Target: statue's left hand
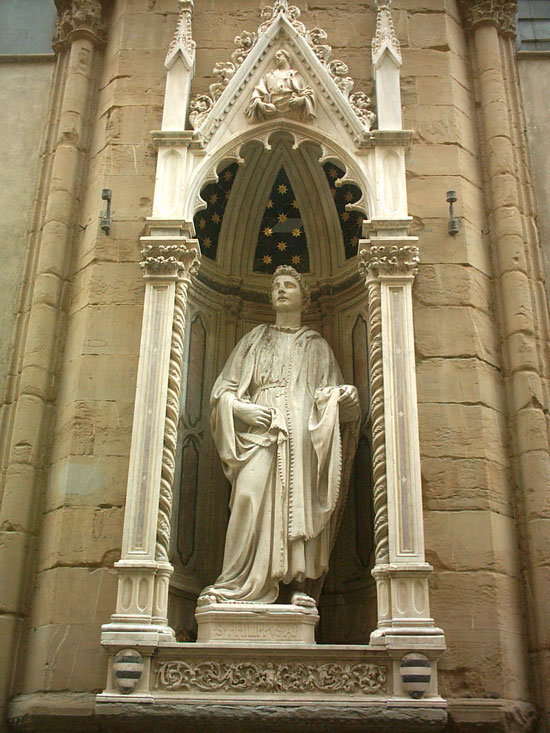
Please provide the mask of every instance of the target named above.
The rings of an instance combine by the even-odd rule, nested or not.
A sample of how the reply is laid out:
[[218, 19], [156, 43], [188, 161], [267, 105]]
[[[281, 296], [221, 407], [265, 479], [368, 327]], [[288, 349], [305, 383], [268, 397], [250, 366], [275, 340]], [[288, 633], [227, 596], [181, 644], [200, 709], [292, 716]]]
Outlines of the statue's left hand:
[[359, 409], [359, 399], [356, 387], [352, 385], [343, 385], [340, 394], [338, 401], [340, 406], [340, 420], [343, 422], [348, 422], [353, 420], [357, 417], [357, 413]]

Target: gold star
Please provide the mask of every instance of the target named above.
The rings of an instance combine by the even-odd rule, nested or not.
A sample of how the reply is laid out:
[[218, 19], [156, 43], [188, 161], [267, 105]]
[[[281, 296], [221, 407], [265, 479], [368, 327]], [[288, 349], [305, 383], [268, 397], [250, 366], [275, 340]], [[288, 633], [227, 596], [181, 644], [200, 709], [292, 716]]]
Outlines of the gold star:
[[358, 246], [359, 238], [357, 237], [353, 237], [350, 242], [350, 243], [353, 247], [357, 247]]
[[299, 255], [295, 255], [291, 258], [292, 264], [298, 265], [301, 261], [301, 257]]
[[332, 167], [329, 169], [329, 173], [330, 177], [334, 179], [338, 177], [338, 172], [336, 168]]
[[294, 228], [292, 231], [292, 236], [297, 237], [299, 237], [301, 234], [301, 229], [299, 228]]
[[330, 190], [333, 197], [336, 196], [336, 189], [332, 187], [331, 188]]
[[266, 264], [270, 264], [272, 261], [272, 259], [270, 255], [264, 255], [263, 258], [263, 263]]
[[349, 191], [345, 194], [345, 198], [346, 202], [352, 202], [354, 197], [352, 192], [350, 191]]
[[215, 193], [211, 195], [209, 199], [210, 204], [214, 204], [216, 203], [218, 198], [218, 195], [219, 194]]
[[280, 241], [277, 245], [277, 248], [281, 251], [282, 251], [286, 250], [287, 246], [287, 245], [284, 241]]
[[212, 243], [210, 238], [209, 237], [205, 237], [203, 241], [203, 246], [207, 249], [211, 247]]
[[273, 207], [273, 203], [272, 199], [269, 199], [266, 204], [266, 208], [271, 209]]
[[286, 185], [284, 184], [280, 184], [278, 187], [278, 193], [282, 195], [286, 193], [288, 189]]
[[268, 227], [266, 227], [263, 231], [264, 236], [268, 237], [272, 236], [272, 228]]
[[287, 219], [287, 215], [284, 213], [280, 213], [278, 216], [278, 221], [281, 223], [285, 222]]
[[363, 221], [363, 217], [360, 215], [357, 219], [357, 225], [360, 226], [361, 226]]
[[199, 227], [200, 229], [204, 229], [206, 225], [206, 220], [202, 218], [199, 221]]
[[298, 203], [296, 199], [294, 199], [292, 204], [293, 208], [298, 209]]
[[348, 221], [350, 217], [350, 216], [349, 212], [345, 211], [341, 213], [341, 219], [344, 221]]
[[218, 213], [214, 213], [211, 217], [212, 221], [217, 224], [218, 223], [220, 222], [220, 217]]
[[233, 176], [232, 172], [229, 170], [227, 170], [224, 175], [225, 182], [226, 181], [231, 181]]

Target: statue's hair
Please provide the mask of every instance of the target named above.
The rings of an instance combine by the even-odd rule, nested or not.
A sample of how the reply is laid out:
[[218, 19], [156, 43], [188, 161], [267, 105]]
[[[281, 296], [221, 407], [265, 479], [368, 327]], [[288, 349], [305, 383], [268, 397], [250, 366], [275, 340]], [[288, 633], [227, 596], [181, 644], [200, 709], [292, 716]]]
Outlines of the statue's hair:
[[279, 265], [273, 274], [272, 281], [272, 289], [276, 278], [280, 275], [286, 275], [290, 276], [298, 282], [302, 295], [304, 309], [309, 305], [311, 298], [310, 291], [302, 274], [298, 272], [295, 268], [289, 265]]
[[292, 59], [290, 52], [286, 49], [285, 48], [281, 48], [277, 51], [283, 53], [289, 65]]

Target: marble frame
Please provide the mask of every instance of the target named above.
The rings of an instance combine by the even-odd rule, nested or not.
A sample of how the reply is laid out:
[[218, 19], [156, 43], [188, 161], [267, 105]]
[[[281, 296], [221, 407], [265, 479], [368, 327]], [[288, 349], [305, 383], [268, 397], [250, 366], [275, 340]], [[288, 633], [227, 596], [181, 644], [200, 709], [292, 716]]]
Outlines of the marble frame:
[[[410, 236], [404, 157], [413, 133], [401, 129], [400, 72], [401, 56], [388, 5], [379, 4], [372, 62], [377, 92], [379, 129], [371, 130], [343, 77], [332, 73], [327, 58], [320, 57], [318, 40], [307, 32], [286, 0], [275, 0], [272, 19], [259, 27], [257, 39], [249, 49], [242, 41], [233, 75], [212, 92], [211, 108], [194, 131], [185, 129], [195, 54], [191, 28], [193, 0], [179, 0], [181, 12], [175, 36], [166, 57], [167, 80], [162, 130], [151, 133], [159, 151], [152, 217], [147, 220], [147, 235], [142, 240], [146, 289], [121, 560], [117, 564], [119, 583], [116, 611], [102, 632], [102, 642], [110, 658], [106, 691], [97, 700], [153, 701], [154, 665], [174, 656], [174, 635], [167, 618], [168, 583], [172, 571], [168, 554], [176, 437], [187, 289], [201, 262], [198, 241], [194, 238], [193, 217], [204, 205], [199, 192], [209, 180], [216, 180], [219, 166], [229, 160], [242, 161], [241, 148], [253, 140], [268, 148], [280, 133], [291, 137], [296, 150], [305, 142], [318, 145], [321, 163], [331, 159], [346, 167], [343, 182], [353, 182], [364, 194], [351, 208], [367, 215], [356, 263], [344, 262], [339, 277], [357, 265], [364, 276], [369, 317], [368, 328], [373, 454], [376, 564], [373, 573], [377, 584], [378, 624], [363, 652], [386, 658], [389, 684], [383, 696], [410, 701], [399, 670], [402, 658], [413, 651], [429, 661], [431, 677], [424, 696], [436, 706], [445, 705], [437, 693], [437, 659], [445, 648], [444, 635], [429, 616], [428, 578], [431, 571], [424, 554], [412, 301], [411, 291], [419, 260], [417, 238]], [[281, 117], [252, 125], [245, 115], [251, 89], [268, 67], [277, 48], [289, 48], [299, 71], [318, 97], [317, 118], [306, 123]], [[145, 661], [134, 689], [122, 692], [115, 679], [116, 654], [128, 648], [136, 650]], [[199, 644], [191, 654], [200, 656]]]

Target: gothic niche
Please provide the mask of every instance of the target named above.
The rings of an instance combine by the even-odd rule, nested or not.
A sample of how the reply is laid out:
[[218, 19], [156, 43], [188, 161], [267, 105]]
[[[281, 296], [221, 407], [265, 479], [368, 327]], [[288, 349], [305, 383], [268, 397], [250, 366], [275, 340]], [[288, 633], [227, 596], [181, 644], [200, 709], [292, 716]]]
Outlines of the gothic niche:
[[193, 222], [203, 255], [198, 284], [191, 285], [189, 295], [174, 497], [171, 559], [175, 569], [171, 586], [170, 621], [180, 640], [195, 639], [194, 608], [199, 591], [213, 582], [220, 572], [228, 517], [229, 485], [224, 476], [209, 429], [209, 397], [214, 382], [236, 342], [254, 326], [274, 320], [268, 296], [272, 274], [278, 265], [289, 264], [305, 275], [312, 292], [312, 303], [304, 315], [304, 324], [318, 330], [332, 347], [346, 382], [357, 386], [362, 414], [360, 437], [345, 510], [319, 605], [318, 641], [328, 643], [366, 643], [376, 623], [376, 592], [370, 573], [373, 563], [373, 535], [367, 341], [367, 316], [363, 284], [357, 272], [355, 259], [364, 215], [352, 206], [362, 197], [359, 188], [346, 179], [345, 166], [337, 160], [319, 161], [321, 151], [314, 144], [304, 143], [294, 150], [290, 139], [281, 135], [270, 140], [271, 151], [254, 142], [241, 149], [242, 165], [228, 159], [217, 167], [217, 180], [209, 180], [200, 192], [205, 207], [196, 214]]

